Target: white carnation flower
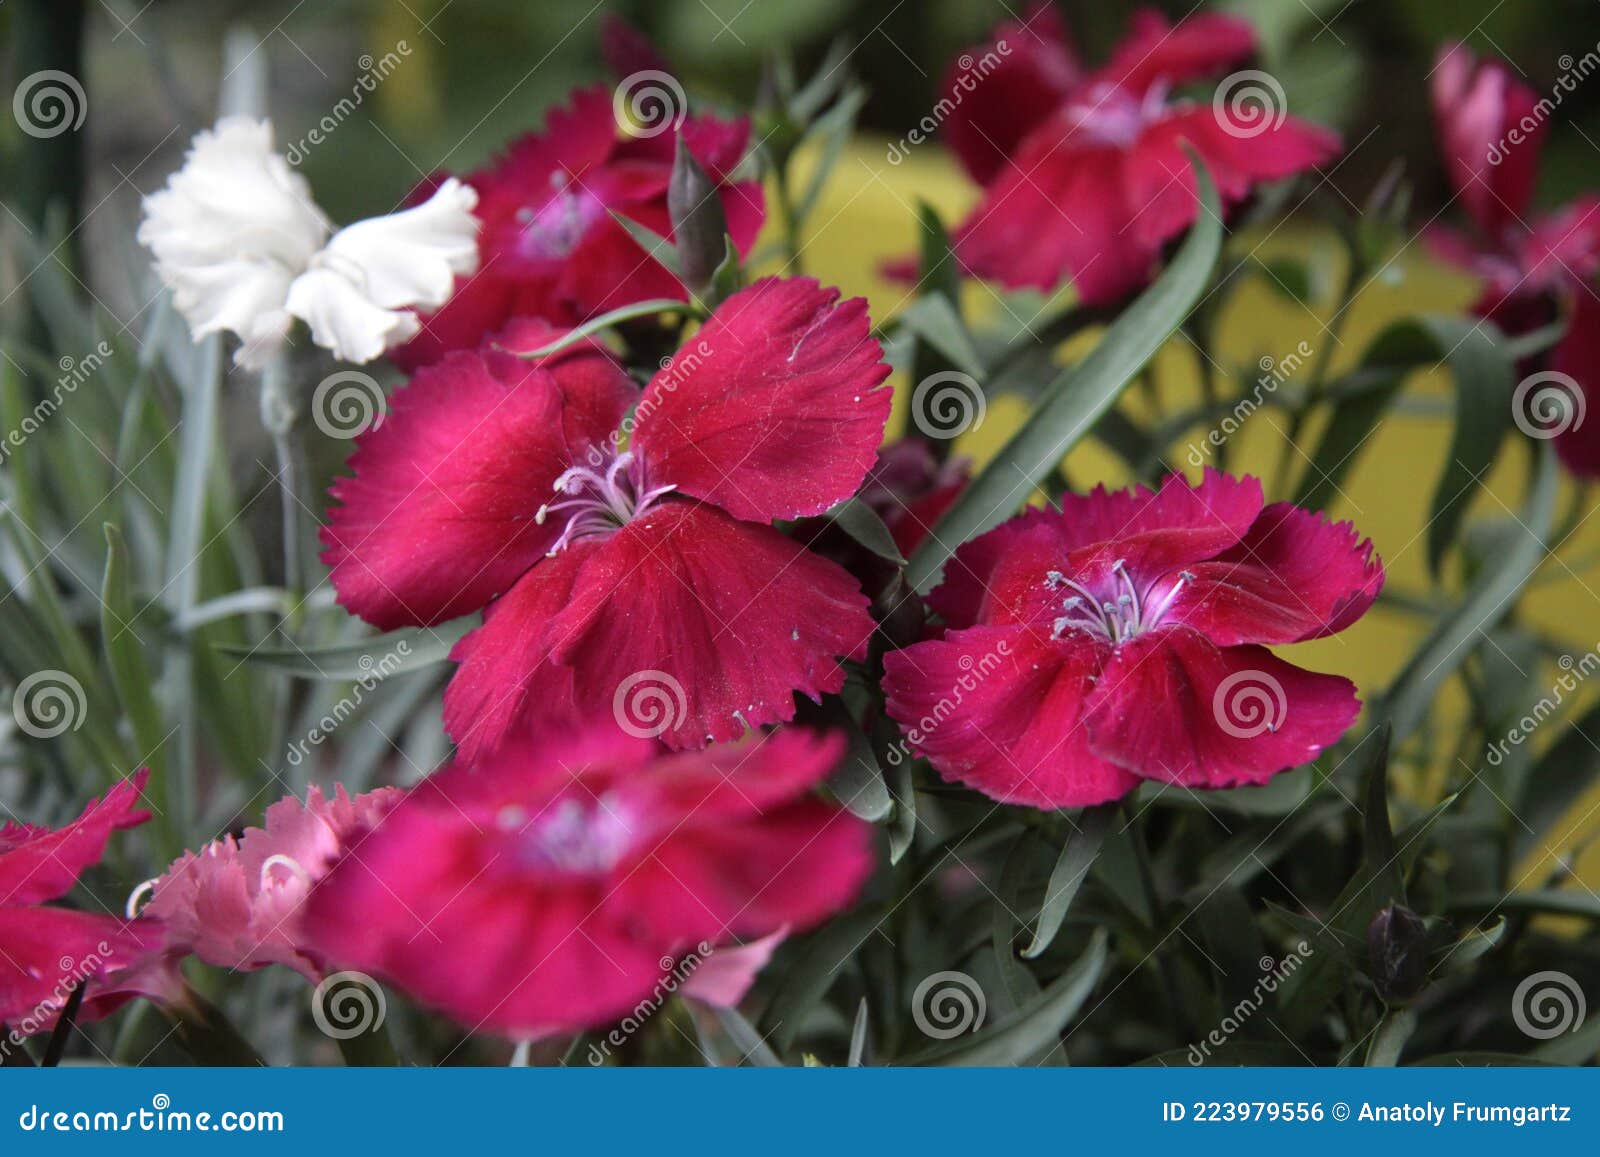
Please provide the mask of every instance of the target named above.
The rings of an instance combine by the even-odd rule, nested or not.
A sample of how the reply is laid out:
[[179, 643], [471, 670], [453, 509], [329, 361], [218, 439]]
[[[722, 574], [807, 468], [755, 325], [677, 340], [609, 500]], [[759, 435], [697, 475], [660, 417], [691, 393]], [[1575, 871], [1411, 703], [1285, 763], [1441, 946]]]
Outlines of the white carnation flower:
[[475, 191], [452, 178], [444, 181], [427, 202], [407, 210], [357, 222], [332, 234], [332, 225], [312, 199], [309, 186], [274, 149], [271, 122], [228, 117], [195, 137], [183, 166], [160, 191], [146, 198], [138, 239], [154, 253], [157, 271], [197, 340], [226, 329], [243, 341], [234, 361], [245, 368], [260, 369], [285, 341], [294, 316], [308, 322], [314, 341], [347, 362], [368, 362], [416, 333], [420, 325], [413, 307], [435, 309], [449, 297], [456, 277], [471, 273], [477, 266]]

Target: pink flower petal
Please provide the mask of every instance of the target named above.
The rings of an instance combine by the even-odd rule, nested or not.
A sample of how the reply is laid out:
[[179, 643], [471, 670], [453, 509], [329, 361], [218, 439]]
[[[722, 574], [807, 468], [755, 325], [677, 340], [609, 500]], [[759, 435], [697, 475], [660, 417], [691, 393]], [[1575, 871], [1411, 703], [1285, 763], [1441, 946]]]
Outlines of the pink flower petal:
[[1021, 20], [1001, 22], [987, 42], [969, 49], [948, 66], [941, 81], [941, 96], [953, 106], [940, 128], [946, 142], [976, 183], [987, 184], [1006, 163], [1026, 134], [1056, 111], [1080, 76], [1080, 69], [1062, 17], [1047, 3], [1033, 3]]
[[[1505, 227], [1526, 216], [1531, 201], [1547, 126], [1543, 118], [1534, 116], [1538, 96], [1496, 59], [1479, 61], [1463, 45], [1453, 44], [1441, 49], [1432, 74], [1431, 91], [1438, 143], [1448, 176], [1472, 219], [1488, 237], [1497, 239]], [[1517, 145], [1510, 142], [1508, 135], [1513, 128], [1526, 139]], [[1525, 118], [1532, 131], [1522, 125]]]
[[1085, 714], [1095, 753], [1146, 778], [1193, 788], [1213, 788], [1264, 783], [1279, 772], [1308, 763], [1345, 733], [1360, 711], [1353, 684], [1345, 678], [1307, 671], [1284, 662], [1259, 645], [1219, 648], [1189, 627], [1172, 627], [1143, 634], [1117, 647], [1101, 672]]
[[1109, 84], [1142, 93], [1159, 81], [1174, 86], [1225, 73], [1254, 53], [1257, 44], [1253, 28], [1244, 19], [1219, 13], [1201, 13], [1184, 17], [1174, 26], [1157, 9], [1144, 8], [1135, 13], [1128, 32], [1106, 64], [1094, 74], [1089, 83]]
[[118, 782], [104, 797], [90, 802], [78, 818], [58, 830], [12, 822], [0, 828], [0, 906], [17, 907], [40, 903], [62, 896], [73, 887], [84, 870], [100, 861], [112, 832], [140, 825], [150, 819], [150, 811], [136, 809], [149, 777], [148, 769], [140, 769], [127, 779]]
[[1166, 622], [1182, 622], [1197, 629], [1219, 646], [1247, 643], [1291, 643], [1337, 633], [1358, 619], [1372, 605], [1384, 582], [1383, 565], [1373, 554], [1371, 540], [1359, 540], [1352, 523], [1337, 523], [1284, 502], [1266, 507], [1243, 541], [1214, 559], [1188, 566], [1191, 576], [1162, 618]]
[[716, 1008], [736, 1008], [743, 1000], [763, 969], [767, 966], [777, 948], [790, 935], [786, 925], [770, 935], [740, 946], [720, 947], [704, 958], [695, 957], [696, 963], [679, 990], [684, 995]]
[[871, 333], [864, 298], [838, 302], [838, 291], [803, 278], [781, 280], [768, 278], [730, 297], [652, 380], [639, 407], [634, 443], [648, 464], [652, 483], [675, 485], [679, 492], [716, 504], [737, 517], [761, 522], [819, 514], [853, 494], [873, 465], [891, 403], [891, 390], [878, 388], [890, 371]]
[[380, 628], [438, 623], [478, 609], [507, 588], [547, 550], [561, 528], [554, 519], [540, 526], [536, 513], [552, 496], [552, 484], [586, 443], [602, 441], [615, 429], [632, 388], [620, 370], [611, 366], [609, 391], [600, 399], [577, 392], [594, 384], [593, 372], [572, 376], [573, 396], [567, 396], [557, 381], [562, 369], [527, 368], [520, 383], [508, 384], [478, 354], [456, 353], [419, 372], [409, 385], [395, 392], [384, 420], [360, 435], [349, 465], [355, 476], [337, 480], [332, 489], [335, 505], [321, 534], [340, 603]]
[[1139, 784], [1136, 776], [1093, 753], [1082, 717], [1106, 650], [1074, 635], [1052, 640], [1047, 632], [1024, 627], [977, 627], [953, 632], [941, 641], [923, 642], [886, 655], [884, 683], [888, 714], [900, 724], [914, 750], [926, 756], [946, 779], [962, 782], [998, 801], [1044, 808], [1088, 806], [1120, 798]]

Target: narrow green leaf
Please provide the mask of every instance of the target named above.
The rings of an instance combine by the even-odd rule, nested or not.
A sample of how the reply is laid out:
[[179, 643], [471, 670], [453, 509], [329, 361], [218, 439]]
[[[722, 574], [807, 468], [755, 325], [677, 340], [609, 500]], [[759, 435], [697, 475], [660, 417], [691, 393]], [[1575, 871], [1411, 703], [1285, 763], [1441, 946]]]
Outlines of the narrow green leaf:
[[690, 314], [694, 312], [692, 304], [670, 299], [653, 299], [621, 307], [601, 315], [573, 329], [554, 342], [527, 352], [516, 351], [516, 356], [524, 360], [535, 360], [551, 356], [580, 342], [594, 334], [628, 320], [670, 312]]
[[1413, 1008], [1392, 1009], [1385, 1015], [1370, 1044], [1365, 1061], [1366, 1067], [1393, 1067], [1397, 1065], [1405, 1046], [1418, 1027], [1418, 1016]]
[[862, 1067], [868, 1036], [868, 1004], [865, 998], [860, 1000], [852, 1030], [851, 1039], [847, 1061], [847, 1067]]
[[217, 644], [216, 650], [250, 664], [284, 670], [307, 679], [345, 680], [376, 677], [385, 678], [446, 661], [454, 644], [477, 625], [474, 618], [466, 617], [428, 628], [405, 628], [357, 642], [320, 647], [300, 647], [284, 649]]
[[760, 1020], [761, 1027], [780, 1050], [788, 1049], [801, 1030], [810, 1012], [851, 964], [864, 943], [884, 921], [888, 913], [882, 905], [868, 905], [836, 918], [808, 935], [798, 946], [798, 952], [779, 977], [779, 985]]
[[741, 1053], [741, 1063], [759, 1067], [782, 1067], [783, 1062], [751, 1024], [737, 1010], [729, 1008], [716, 1008], [716, 1014], [724, 1029]]
[[610, 215], [651, 258], [660, 264], [676, 277], [682, 277], [681, 266], [675, 245], [669, 239], [646, 226], [614, 210], [609, 210]]
[[920, 237], [919, 256], [919, 291], [921, 296], [942, 295], [953, 304], [960, 302], [960, 264], [955, 258], [950, 237], [935, 209], [925, 201], [918, 200], [917, 215]]
[[959, 370], [981, 383], [986, 375], [986, 369], [969, 333], [952, 302], [940, 292], [918, 297], [899, 314], [898, 321]]
[[1499, 624], [1546, 554], [1546, 539], [1550, 533], [1559, 481], [1554, 458], [1549, 446], [1541, 443], [1536, 449], [1536, 473], [1529, 497], [1520, 517], [1505, 529], [1502, 544], [1460, 604], [1451, 612], [1443, 616], [1376, 706], [1374, 718], [1391, 720], [1397, 744], [1410, 736], [1422, 721], [1439, 688], [1458, 669], [1485, 633]]
[[[1593, 786], [1600, 777], [1600, 705], [1596, 705], [1562, 732], [1555, 744], [1541, 757], [1527, 775], [1520, 801], [1513, 811], [1523, 822], [1511, 825], [1516, 859], [1540, 847], [1550, 838], [1552, 829]], [[1568, 674], [1565, 679], [1576, 680], [1584, 676]]]
[[1067, 836], [1050, 877], [1031, 943], [1021, 954], [1026, 959], [1036, 958], [1046, 950], [1054, 939], [1080, 887], [1093, 865], [1116, 811], [1116, 806], [1110, 804], [1084, 810], [1078, 820], [1078, 829]]
[[1048, 987], [1041, 991], [1036, 999], [1009, 1016], [967, 1038], [950, 1041], [896, 1062], [903, 1065], [982, 1066], [1012, 1065], [1055, 1045], [1063, 1028], [1072, 1020], [1097, 985], [1108, 959], [1107, 932], [1097, 928], [1086, 951]]
[[1087, 358], [1059, 375], [1046, 389], [1033, 416], [962, 493], [910, 560], [906, 580], [922, 594], [934, 586], [953, 548], [1007, 519], [1116, 401], [1126, 386], [1175, 332], [1204, 293], [1219, 254], [1223, 234], [1215, 187], [1201, 162], [1193, 158], [1201, 206], [1195, 224], [1164, 273], [1119, 316]]
[[850, 498], [828, 511], [826, 516], [855, 542], [879, 557], [897, 566], [903, 566], [905, 562], [890, 532], [878, 513], [858, 498]]
[[114, 689], [133, 730], [139, 757], [159, 780], [163, 772], [166, 733], [160, 709], [154, 698], [155, 679], [149, 667], [140, 635], [140, 617], [133, 604], [130, 588], [128, 552], [118, 528], [108, 523], [103, 527], [107, 545], [107, 558], [101, 592], [101, 630], [102, 642]]
[[1376, 754], [1370, 764], [1364, 804], [1364, 853], [1366, 868], [1377, 890], [1374, 898], [1378, 906], [1391, 902], [1406, 903], [1404, 876], [1400, 869], [1388, 812], [1387, 777], [1391, 732], [1388, 723], [1380, 723], [1368, 741], [1375, 746]]

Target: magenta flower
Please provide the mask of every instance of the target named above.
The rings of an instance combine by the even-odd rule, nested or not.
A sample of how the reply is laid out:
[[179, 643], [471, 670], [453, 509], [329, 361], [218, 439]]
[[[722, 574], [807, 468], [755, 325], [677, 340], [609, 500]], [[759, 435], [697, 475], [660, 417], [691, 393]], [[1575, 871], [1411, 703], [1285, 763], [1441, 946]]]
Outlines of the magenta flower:
[[1472, 223], [1470, 233], [1435, 224], [1426, 233], [1435, 255], [1475, 275], [1482, 288], [1473, 310], [1515, 337], [1554, 322], [1564, 306], [1572, 312], [1566, 336], [1549, 355], [1520, 367], [1528, 373], [1547, 371], [1530, 385], [1529, 398], [1514, 401], [1526, 429], [1553, 438], [1556, 451], [1569, 470], [1583, 477], [1600, 477], [1600, 421], [1585, 419], [1590, 386], [1600, 375], [1600, 299], [1591, 282], [1600, 269], [1600, 197], [1582, 196], [1544, 216], [1531, 213], [1547, 122], [1538, 110], [1539, 97], [1498, 60], [1478, 59], [1458, 43], [1441, 50], [1433, 72], [1432, 97], [1438, 144], [1449, 178]]
[[[517, 316], [533, 316], [569, 326], [623, 305], [654, 298], [689, 299], [681, 282], [643, 249], [611, 215], [614, 211], [671, 240], [673, 232], [667, 206], [668, 186], [678, 137], [717, 185], [729, 232], [741, 254], [750, 248], [764, 220], [764, 197], [759, 181], [733, 178], [748, 144], [749, 122], [702, 116], [681, 118], [631, 133], [618, 125], [612, 88], [599, 86], [574, 90], [568, 103], [550, 111], [544, 131], [517, 138], [487, 167], [463, 178], [479, 197], [475, 212], [480, 223], [478, 272], [460, 281], [448, 302], [424, 322], [424, 331], [392, 355], [403, 368], [415, 369], [454, 349], [471, 349]], [[432, 193], [437, 177], [419, 190], [418, 197]]]
[[[872, 867], [869, 826], [810, 793], [842, 756], [843, 742], [788, 730], [696, 753], [664, 754], [658, 744], [625, 736], [609, 725], [541, 746], [521, 738], [475, 766], [457, 765], [424, 780], [366, 841], [350, 852], [313, 894], [305, 922], [314, 946], [333, 966], [372, 972], [476, 1031], [486, 1028], [521, 1039], [611, 1024], [662, 984], [733, 940], [763, 938], [787, 926], [807, 928], [850, 904]], [[738, 988], [719, 977], [706, 994], [718, 1001]], [[739, 973], [760, 965], [741, 952]]]
[[1039, 3], [1023, 21], [1001, 24], [991, 41], [964, 52], [944, 77], [942, 93], [952, 109], [941, 130], [966, 170], [984, 188], [983, 198], [953, 236], [958, 257], [972, 273], [1011, 288], [1050, 290], [1071, 279], [1084, 302], [1111, 303], [1143, 287], [1157, 265], [1163, 245], [1189, 227], [1197, 213], [1193, 175], [1183, 142], [1202, 155], [1226, 207], [1244, 201], [1258, 184], [1307, 171], [1338, 154], [1339, 138], [1328, 130], [1287, 116], [1276, 82], [1257, 72], [1238, 73], [1209, 100], [1199, 103], [1172, 97], [1174, 87], [1223, 73], [1251, 56], [1257, 43], [1247, 22], [1221, 13], [1192, 14], [1174, 26], [1152, 9], [1136, 12], [1129, 34], [1103, 67], [1089, 72], [1079, 63], [1058, 13]]
[[1001, 801], [1047, 808], [1084, 806], [1119, 799], [1145, 779], [1201, 789], [1263, 783], [1278, 772], [1307, 762], [1344, 735], [1360, 706], [1348, 679], [1302, 670], [1265, 648], [1338, 633], [1362, 615], [1382, 588], [1383, 566], [1349, 524], [1335, 524], [1285, 503], [1264, 507], [1259, 481], [1210, 472], [1195, 486], [1174, 473], [1154, 492], [1145, 488], [1064, 496], [1060, 510], [1032, 510], [959, 548], [929, 602], [945, 619], [946, 635], [886, 655], [884, 684], [889, 713], [939, 772]]
[[291, 794], [266, 809], [263, 828], [248, 828], [240, 838], [226, 836], [179, 858], [153, 884], [143, 915], [161, 920], [167, 931], [167, 950], [178, 955], [192, 954], [212, 965], [244, 971], [280, 962], [315, 982], [322, 978], [318, 962], [305, 951], [300, 926], [301, 911], [309, 893], [353, 841], [363, 836], [402, 798], [399, 789], [383, 788], [351, 798], [340, 786], [330, 800], [314, 785], [303, 802]]
[[[386, 421], [362, 435], [322, 537], [341, 603], [377, 626], [430, 625], [486, 607], [484, 624], [460, 641], [452, 656], [460, 665], [445, 695], [445, 725], [467, 759], [497, 745], [521, 717], [583, 720], [613, 704], [621, 717], [641, 678], [664, 695], [665, 714], [631, 721], [676, 749], [735, 738], [751, 727], [794, 718], [796, 690], [816, 698], [843, 685], [838, 657], [861, 657], [874, 626], [858, 584], [846, 571], [773, 528], [772, 521], [820, 514], [854, 492], [872, 465], [890, 405], [884, 365], [861, 299], [844, 302], [809, 279], [768, 279], [730, 297], [640, 393], [596, 345], [536, 365], [499, 352], [451, 354], [396, 393]], [[525, 350], [541, 344], [514, 333], [502, 340]]]
[[58, 830], [12, 822], [0, 828], [0, 1021], [24, 1035], [50, 1030], [75, 988], [89, 985], [79, 1017], [85, 1021], [106, 1015], [135, 995], [171, 995], [178, 983], [177, 977], [150, 965], [162, 943], [162, 928], [152, 920], [125, 920], [112, 913], [88, 912], [45, 905], [72, 890], [85, 870], [100, 862], [111, 834], [146, 822], [151, 815], [137, 806], [149, 773], [143, 769], [88, 805], [78, 819]]

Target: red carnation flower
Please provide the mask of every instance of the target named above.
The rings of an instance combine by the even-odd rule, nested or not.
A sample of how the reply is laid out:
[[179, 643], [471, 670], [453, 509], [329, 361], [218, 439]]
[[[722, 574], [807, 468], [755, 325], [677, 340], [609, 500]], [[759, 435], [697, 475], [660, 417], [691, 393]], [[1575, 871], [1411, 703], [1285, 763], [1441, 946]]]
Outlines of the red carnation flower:
[[1118, 799], [1145, 778], [1199, 789], [1262, 783], [1278, 772], [1305, 763], [1339, 738], [1354, 721], [1360, 704], [1348, 679], [1306, 671], [1276, 658], [1263, 644], [1291, 643], [1339, 632], [1362, 615], [1382, 587], [1383, 567], [1349, 524], [1336, 525], [1286, 503], [1264, 507], [1259, 481], [1208, 472], [1196, 486], [1173, 474], [1160, 487], [1064, 496], [1060, 510], [1032, 510], [959, 548], [929, 602], [945, 618], [947, 634], [886, 655], [884, 681], [889, 713], [939, 771], [998, 800], [1048, 808], [1085, 806]]
[[838, 763], [844, 744], [790, 730], [692, 754], [667, 755], [654, 743], [622, 736], [610, 727], [586, 730], [560, 748], [517, 741], [471, 769], [459, 764], [425, 780], [315, 889], [304, 920], [316, 950], [336, 967], [372, 971], [466, 1025], [525, 1039], [613, 1023], [671, 975], [687, 953], [697, 962], [733, 938], [750, 939], [814, 924], [850, 904], [872, 867], [868, 825], [808, 793]]
[[1448, 176], [1473, 225], [1470, 234], [1437, 224], [1426, 233], [1434, 254], [1480, 278], [1482, 289], [1473, 311], [1515, 337], [1555, 321], [1564, 305], [1572, 312], [1566, 336], [1547, 358], [1532, 359], [1521, 367], [1528, 374], [1548, 369], [1529, 400], [1517, 399], [1529, 428], [1553, 435], [1557, 453], [1568, 468], [1579, 476], [1600, 477], [1600, 421], [1586, 420], [1588, 384], [1600, 374], [1600, 299], [1591, 282], [1600, 268], [1600, 198], [1585, 195], [1543, 217], [1530, 214], [1547, 122], [1538, 114], [1538, 96], [1497, 60], [1478, 60], [1459, 43], [1442, 49], [1433, 72], [1432, 97], [1438, 142]]
[[78, 1016], [85, 1021], [107, 1015], [133, 996], [173, 994], [179, 979], [154, 965], [162, 940], [161, 925], [151, 920], [125, 920], [113, 915], [44, 906], [74, 888], [83, 872], [100, 861], [112, 832], [137, 826], [151, 817], [136, 805], [150, 773], [142, 769], [87, 806], [79, 818], [59, 830], [13, 822], [0, 828], [0, 1011], [0, 1022], [25, 1035], [50, 1029], [75, 988], [90, 985]]
[[[697, 116], [634, 135], [618, 126], [611, 89], [599, 86], [574, 91], [568, 104], [550, 111], [545, 130], [517, 139], [491, 165], [464, 178], [478, 193], [480, 269], [457, 285], [447, 304], [425, 320], [421, 334], [390, 354], [402, 368], [413, 369], [456, 349], [471, 349], [515, 316], [530, 315], [569, 327], [623, 305], [654, 298], [689, 299], [680, 281], [647, 253], [611, 215], [613, 210], [671, 240], [667, 193], [678, 135], [707, 173], [717, 182], [729, 233], [741, 254], [748, 251], [764, 219], [764, 197], [759, 181], [731, 178], [747, 149], [749, 122]], [[437, 179], [418, 194], [431, 193]]]
[[[768, 279], [732, 296], [640, 393], [598, 346], [588, 345], [535, 365], [502, 352], [451, 354], [396, 393], [386, 421], [362, 435], [350, 464], [356, 476], [336, 482], [324, 556], [342, 604], [379, 627], [434, 624], [487, 606], [484, 624], [459, 643], [452, 656], [461, 664], [445, 696], [445, 723], [466, 757], [490, 748], [527, 712], [580, 719], [623, 699], [642, 677], [664, 686], [669, 712], [656, 733], [675, 749], [735, 738], [749, 727], [793, 718], [795, 691], [818, 697], [843, 685], [838, 656], [861, 657], [874, 626], [858, 584], [841, 568], [772, 528], [772, 521], [819, 514], [853, 494], [871, 466], [891, 404], [880, 347], [871, 337], [865, 305], [804, 279]], [[536, 349], [549, 335], [524, 325], [501, 340], [514, 348]], [[637, 400], [622, 451], [624, 413]]]
[[1136, 12], [1129, 35], [1100, 70], [1084, 72], [1056, 12], [1038, 4], [1024, 21], [1000, 25], [992, 41], [964, 53], [945, 76], [942, 95], [951, 110], [942, 127], [946, 140], [985, 195], [953, 237], [958, 258], [972, 273], [1012, 288], [1052, 289], [1070, 278], [1085, 303], [1112, 303], [1147, 283], [1165, 243], [1188, 228], [1197, 213], [1193, 172], [1181, 145], [1187, 143], [1202, 156], [1226, 206], [1243, 201], [1260, 182], [1291, 176], [1327, 161], [1340, 150], [1335, 133], [1285, 115], [1275, 83], [1263, 75], [1243, 74], [1203, 104], [1172, 97], [1173, 87], [1222, 73], [1252, 55], [1257, 45], [1251, 25], [1233, 16], [1199, 13], [1174, 26], [1152, 9]]

